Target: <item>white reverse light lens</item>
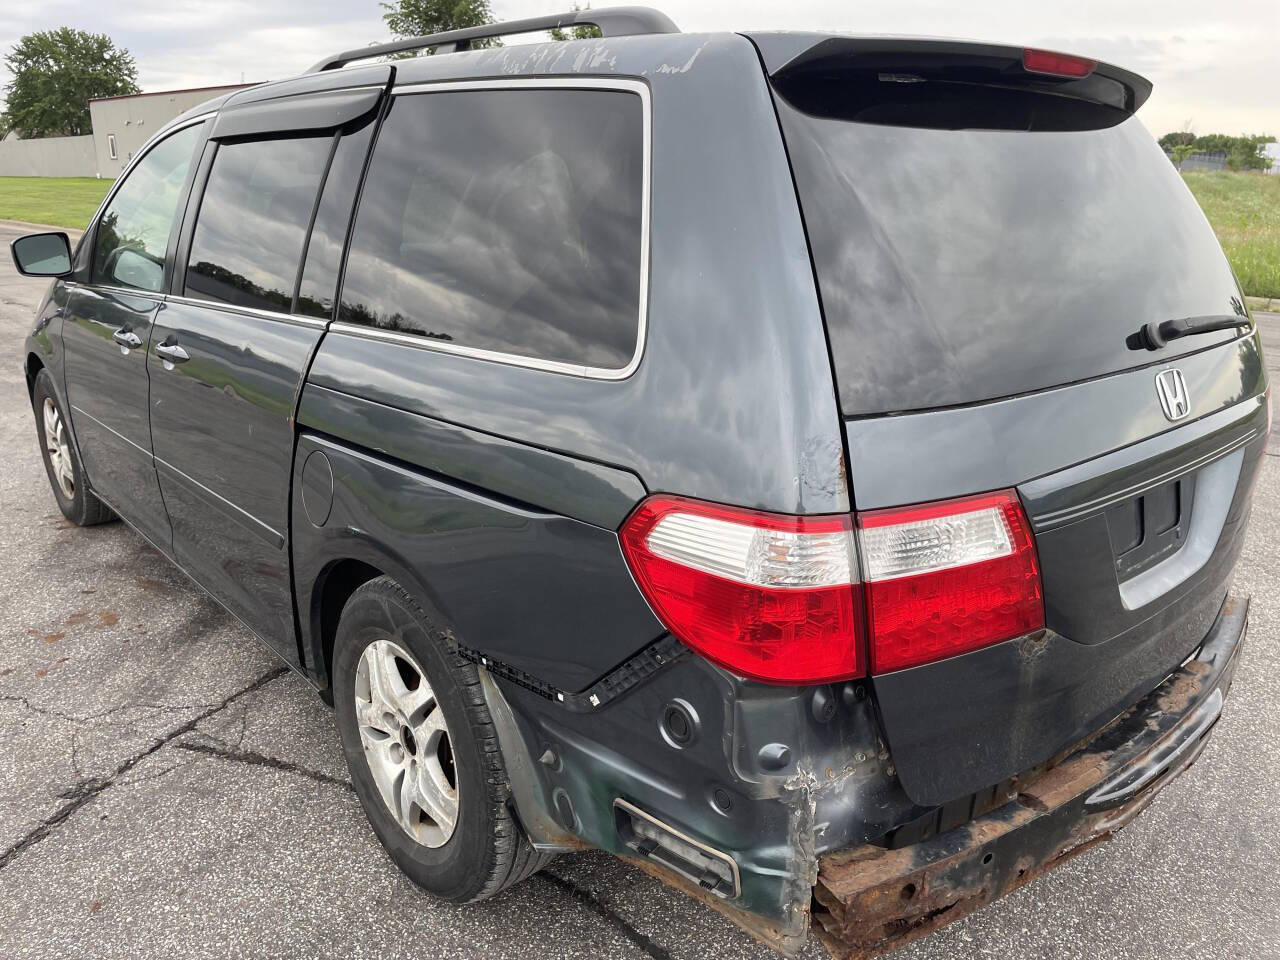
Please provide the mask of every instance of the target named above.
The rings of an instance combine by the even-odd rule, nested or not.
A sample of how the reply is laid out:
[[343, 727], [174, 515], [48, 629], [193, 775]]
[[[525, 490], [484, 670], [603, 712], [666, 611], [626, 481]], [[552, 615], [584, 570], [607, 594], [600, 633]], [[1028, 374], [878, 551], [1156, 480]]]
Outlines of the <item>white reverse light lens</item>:
[[1013, 552], [1012, 535], [1003, 510], [997, 506], [975, 511], [882, 526], [865, 527], [860, 532], [866, 580], [881, 581], [962, 566], [1009, 555]]
[[824, 532], [796, 532], [754, 527], [706, 516], [684, 513], [671, 513], [662, 517], [648, 534], [645, 544], [653, 554], [711, 574], [751, 585], [786, 588], [809, 588], [852, 584], [852, 533], [848, 530]]

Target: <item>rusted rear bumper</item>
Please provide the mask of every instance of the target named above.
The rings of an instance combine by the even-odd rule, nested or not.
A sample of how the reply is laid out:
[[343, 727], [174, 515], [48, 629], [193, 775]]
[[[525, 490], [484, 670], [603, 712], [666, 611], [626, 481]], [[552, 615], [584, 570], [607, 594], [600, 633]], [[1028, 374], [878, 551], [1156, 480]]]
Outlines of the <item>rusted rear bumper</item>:
[[834, 852], [820, 858], [813, 913], [814, 931], [834, 957], [863, 959], [891, 950], [979, 909], [1114, 833], [1145, 808], [1159, 790], [1196, 760], [1221, 712], [1247, 627], [1248, 601], [1229, 597], [1218, 622], [1198, 654], [1100, 735], [1028, 783], [1020, 784], [1015, 799], [966, 825], [908, 847], [890, 850], [873, 844]]

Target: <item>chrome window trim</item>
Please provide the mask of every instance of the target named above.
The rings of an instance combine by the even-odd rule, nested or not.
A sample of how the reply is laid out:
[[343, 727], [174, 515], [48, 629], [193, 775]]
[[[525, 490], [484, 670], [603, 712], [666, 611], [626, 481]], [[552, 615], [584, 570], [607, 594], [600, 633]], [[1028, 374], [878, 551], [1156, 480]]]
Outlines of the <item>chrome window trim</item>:
[[169, 303], [192, 306], [276, 321], [281, 321], [322, 330], [328, 325], [329, 321], [303, 315], [271, 311], [222, 302], [169, 294], [105, 285], [82, 284], [74, 281], [63, 281], [68, 288], [83, 288], [94, 292], [144, 298], [160, 304]]
[[159, 303], [163, 303], [167, 295], [162, 292], [145, 290], [140, 288], [132, 288], [103, 284], [81, 283], [77, 281], [65, 280], [64, 285], [69, 289], [83, 289], [102, 294], [113, 294], [146, 299]]
[[169, 294], [164, 298], [166, 302], [271, 320], [291, 323], [296, 325], [321, 329], [327, 326], [329, 321], [298, 314], [292, 314], [250, 307], [224, 302], [173, 294]]
[[[584, 378], [615, 381], [629, 378], [640, 366], [647, 339], [647, 319], [649, 292], [652, 149], [652, 109], [649, 86], [639, 78], [561, 77], [537, 78], [520, 78], [426, 82], [416, 82], [391, 89], [392, 96], [475, 90], [540, 89], [615, 90], [639, 95], [642, 105], [642, 155], [640, 265], [638, 315], [634, 353], [627, 364], [619, 368], [594, 367], [436, 341], [425, 337], [337, 321], [329, 325], [330, 331], [368, 339], [397, 343], [431, 351], [468, 357], [474, 359]], [[349, 243], [344, 255], [343, 277], [350, 252]]]

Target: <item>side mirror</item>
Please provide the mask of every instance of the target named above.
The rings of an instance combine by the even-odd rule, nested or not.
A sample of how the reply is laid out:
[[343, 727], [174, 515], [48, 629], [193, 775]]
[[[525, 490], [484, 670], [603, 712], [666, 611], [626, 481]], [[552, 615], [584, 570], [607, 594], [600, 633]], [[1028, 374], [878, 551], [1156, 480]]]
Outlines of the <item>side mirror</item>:
[[62, 277], [72, 273], [71, 250], [67, 234], [62, 232], [51, 232], [24, 236], [13, 241], [10, 246], [12, 260], [21, 275], [36, 277]]

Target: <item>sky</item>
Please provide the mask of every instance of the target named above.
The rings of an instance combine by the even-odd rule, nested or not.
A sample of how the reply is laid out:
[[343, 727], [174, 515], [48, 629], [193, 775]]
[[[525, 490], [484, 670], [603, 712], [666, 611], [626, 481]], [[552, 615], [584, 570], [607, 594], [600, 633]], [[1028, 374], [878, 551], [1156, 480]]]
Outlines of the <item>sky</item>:
[[[1276, 0], [971, 0], [793, 0], [786, 4], [749, 0], [659, 0], [655, 3], [685, 31], [783, 29], [960, 37], [1056, 49], [1108, 61], [1143, 74], [1154, 82], [1155, 91], [1139, 115], [1154, 135], [1185, 128], [1198, 133], [1264, 133], [1280, 136], [1280, 2]], [[376, 0], [199, 0], [43, 0], [39, 3], [6, 3], [0, 10], [0, 49], [7, 52], [23, 33], [66, 25], [106, 35], [135, 55], [142, 90], [152, 91], [275, 79], [297, 74], [328, 53], [390, 38]], [[550, 13], [573, 6], [570, 0], [490, 0], [496, 18], [505, 20]], [[8, 74], [0, 68], [0, 83], [8, 84]]]

